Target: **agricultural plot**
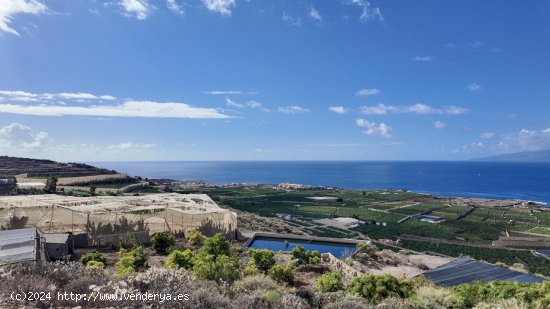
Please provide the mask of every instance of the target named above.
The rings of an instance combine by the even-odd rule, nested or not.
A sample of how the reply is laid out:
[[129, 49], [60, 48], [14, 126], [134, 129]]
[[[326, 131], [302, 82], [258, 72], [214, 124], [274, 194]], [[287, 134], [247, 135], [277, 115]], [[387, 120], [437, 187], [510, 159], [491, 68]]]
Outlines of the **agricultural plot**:
[[[217, 201], [231, 207], [263, 216], [272, 217], [279, 213], [288, 213], [301, 219], [286, 221], [291, 225], [313, 235], [340, 238], [348, 238], [355, 237], [355, 232], [361, 232], [374, 239], [383, 239], [394, 238], [404, 235], [435, 238], [444, 241], [464, 241], [465, 245], [423, 242], [414, 240], [403, 240], [403, 247], [419, 251], [430, 251], [451, 256], [466, 255], [493, 263], [500, 261], [509, 265], [520, 263], [527, 264], [532, 272], [550, 275], [550, 261], [540, 257], [536, 257], [527, 250], [523, 251], [491, 248], [491, 243], [507, 233], [532, 231], [546, 233], [550, 228], [550, 212], [544, 212], [524, 210], [483, 207], [478, 207], [464, 217], [457, 219], [462, 214], [468, 211], [470, 207], [455, 205], [445, 207], [447, 202], [433, 197], [400, 191], [311, 190], [304, 190], [287, 192], [264, 187], [252, 188], [221, 188], [201, 189], [201, 192], [210, 194]], [[336, 230], [330, 227], [319, 225], [309, 220], [323, 218], [334, 217], [352, 217], [367, 222], [352, 230]], [[428, 223], [412, 218], [400, 224], [396, 223], [408, 215], [420, 213], [440, 207], [430, 214], [445, 219], [442, 223]], [[328, 197], [335, 197], [340, 200], [331, 199], [311, 199], [311, 197]], [[468, 246], [467, 244], [486, 245], [488, 248]], [[517, 220], [509, 222], [512, 217]], [[535, 220], [540, 220], [539, 226]]]
[[529, 250], [521, 251], [511, 251], [504, 249], [481, 248], [464, 245], [448, 244], [441, 244], [421, 241], [403, 240], [401, 245], [405, 248], [421, 252], [434, 252], [450, 256], [468, 256], [478, 260], [480, 260], [492, 263], [502, 262], [508, 265], [512, 265], [515, 263], [521, 263], [527, 266], [530, 272], [550, 276], [550, 260], [539, 256], [534, 256]]

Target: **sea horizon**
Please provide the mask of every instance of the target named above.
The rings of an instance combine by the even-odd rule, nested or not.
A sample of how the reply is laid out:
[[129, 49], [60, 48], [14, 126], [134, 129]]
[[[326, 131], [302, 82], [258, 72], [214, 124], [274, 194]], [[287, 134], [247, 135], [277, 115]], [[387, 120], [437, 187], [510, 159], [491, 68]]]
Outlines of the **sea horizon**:
[[524, 200], [547, 204], [550, 203], [550, 194], [546, 190], [545, 183], [550, 183], [550, 163], [544, 162], [440, 161], [368, 161], [364, 160], [358, 161], [345, 160], [333, 161], [328, 160], [308, 161], [300, 160], [256, 161], [123, 161], [87, 162], [103, 168], [111, 169], [121, 173], [148, 178], [160, 178], [180, 181], [198, 180], [213, 184], [248, 183], [266, 184], [293, 183], [361, 190], [401, 189], [419, 193], [453, 197]]

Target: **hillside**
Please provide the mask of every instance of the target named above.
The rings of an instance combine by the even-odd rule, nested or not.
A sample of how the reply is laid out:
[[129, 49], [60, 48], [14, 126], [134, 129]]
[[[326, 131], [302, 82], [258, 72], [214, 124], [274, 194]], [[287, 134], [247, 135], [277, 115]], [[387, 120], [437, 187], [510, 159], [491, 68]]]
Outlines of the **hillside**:
[[542, 150], [540, 151], [522, 152], [507, 154], [497, 155], [488, 157], [471, 159], [477, 161], [487, 161], [510, 162], [550, 162], [550, 150]]
[[105, 174], [111, 174], [116, 173], [115, 171], [99, 168], [85, 164], [77, 163], [62, 163], [49, 160], [1, 156], [0, 156], [0, 175], [5, 176], [12, 176], [20, 174], [27, 173], [29, 177], [46, 177], [51, 176], [64, 177], [87, 176]]

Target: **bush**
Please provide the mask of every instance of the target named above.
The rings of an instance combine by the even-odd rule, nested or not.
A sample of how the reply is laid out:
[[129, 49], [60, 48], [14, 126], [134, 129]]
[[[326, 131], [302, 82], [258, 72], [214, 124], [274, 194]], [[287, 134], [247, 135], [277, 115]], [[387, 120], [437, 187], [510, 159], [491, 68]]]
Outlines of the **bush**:
[[279, 288], [278, 284], [270, 278], [263, 275], [256, 275], [247, 277], [235, 282], [232, 287], [235, 292], [240, 293], [251, 294], [260, 291], [278, 290]]
[[371, 303], [377, 303], [384, 299], [389, 297], [398, 298], [406, 298], [412, 295], [412, 285], [407, 281], [401, 281], [389, 275], [376, 276], [374, 275], [367, 274], [362, 276], [354, 278], [348, 288], [348, 293], [364, 297]]
[[248, 253], [251, 257], [255, 266], [259, 269], [265, 272], [266, 271], [268, 270], [275, 264], [274, 253], [273, 251], [265, 249], [255, 249], [249, 248]]
[[414, 302], [421, 305], [426, 308], [440, 309], [455, 308], [463, 308], [464, 306], [462, 300], [457, 295], [453, 294], [451, 290], [443, 288], [439, 288], [434, 286], [428, 285], [430, 286], [422, 286], [417, 289], [415, 294], [413, 297]]
[[85, 269], [96, 268], [105, 268], [105, 264], [104, 263], [99, 261], [91, 260], [86, 264]]
[[309, 259], [309, 256], [307, 251], [301, 246], [297, 246], [292, 249], [289, 252], [292, 257], [299, 260], [302, 263], [307, 263]]
[[148, 267], [147, 262], [148, 258], [142, 246], [136, 246], [130, 250], [122, 248], [119, 252], [120, 258], [116, 264], [117, 274], [122, 275], [145, 270]]
[[268, 272], [268, 275], [274, 280], [282, 283], [293, 284], [294, 280], [295, 272], [295, 268], [291, 265], [277, 264], [271, 268]]
[[374, 257], [377, 251], [379, 251], [379, 250], [375, 245], [368, 243], [365, 241], [361, 241], [356, 245], [357, 253], [362, 253], [366, 254], [371, 257]]
[[222, 255], [230, 256], [230, 245], [223, 234], [219, 233], [207, 239], [206, 239], [200, 250], [201, 254], [211, 255], [215, 258]]
[[314, 250], [310, 252], [308, 258], [308, 263], [311, 264], [320, 264], [321, 260], [321, 255], [319, 251], [315, 250]]
[[166, 268], [176, 269], [179, 268], [192, 269], [194, 262], [194, 256], [193, 252], [189, 249], [183, 250], [173, 250], [168, 256], [164, 266]]
[[329, 272], [320, 276], [316, 279], [316, 287], [319, 291], [324, 293], [331, 292], [335, 292], [339, 290], [343, 289], [343, 284], [342, 279], [339, 273], [335, 272]]
[[466, 307], [473, 307], [475, 304], [485, 302], [493, 303], [493, 302], [510, 298], [515, 298], [522, 303], [531, 304], [533, 308], [545, 308], [545, 306], [539, 306], [539, 304], [550, 303], [550, 282], [546, 281], [547, 282], [536, 284], [524, 284], [512, 282], [492, 282], [486, 283], [478, 282], [460, 285], [452, 289], [453, 293], [454, 293], [463, 300]]
[[174, 234], [167, 232], [158, 232], [153, 234], [151, 238], [152, 248], [158, 253], [166, 253], [168, 248], [174, 245], [175, 243], [176, 238]]
[[93, 261], [97, 262], [101, 262], [102, 264], [106, 264], [106, 259], [104, 255], [94, 250], [87, 253], [82, 256], [79, 261], [84, 265], [86, 266], [89, 262]]
[[290, 252], [290, 254], [302, 264], [319, 264], [321, 261], [321, 254], [316, 250], [309, 252], [306, 250], [301, 246], [295, 246]]
[[217, 258], [213, 255], [198, 255], [194, 262], [193, 271], [194, 275], [199, 279], [210, 280], [222, 280], [231, 283], [240, 277], [240, 263], [239, 259], [225, 255], [218, 256]]
[[206, 237], [198, 230], [192, 230], [187, 233], [187, 239], [195, 246], [201, 246], [203, 243]]
[[253, 266], [248, 266], [244, 268], [243, 272], [243, 276], [247, 277], [248, 276], [254, 276], [259, 274], [259, 272], [257, 268]]

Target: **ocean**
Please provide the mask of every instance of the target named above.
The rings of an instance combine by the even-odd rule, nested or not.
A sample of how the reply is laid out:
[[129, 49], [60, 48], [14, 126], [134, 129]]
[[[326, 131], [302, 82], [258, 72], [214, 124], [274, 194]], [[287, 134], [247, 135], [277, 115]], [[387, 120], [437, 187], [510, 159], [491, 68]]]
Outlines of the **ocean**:
[[550, 203], [550, 163], [475, 162], [471, 161], [442, 162], [410, 161], [253, 161], [204, 162], [176, 161], [154, 162], [89, 162], [96, 166], [115, 170], [134, 176], [180, 180], [202, 180], [214, 184], [233, 183], [251, 183], [276, 184], [284, 182], [338, 187], [352, 189], [404, 189], [416, 192], [443, 196], [500, 199], [517, 199]]

